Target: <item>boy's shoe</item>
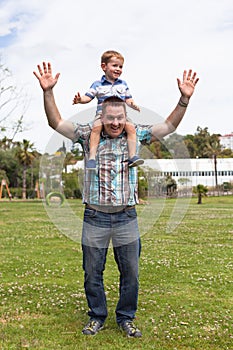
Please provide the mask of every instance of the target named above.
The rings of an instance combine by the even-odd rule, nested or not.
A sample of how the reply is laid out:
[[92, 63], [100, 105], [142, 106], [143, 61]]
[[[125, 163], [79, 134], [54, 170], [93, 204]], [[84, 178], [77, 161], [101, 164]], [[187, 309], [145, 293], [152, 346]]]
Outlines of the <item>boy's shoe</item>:
[[132, 321], [124, 321], [120, 324], [120, 328], [125, 332], [128, 337], [133, 337], [135, 338], [142, 337], [142, 333], [141, 332], [135, 325]]
[[87, 171], [88, 170], [96, 170], [96, 163], [95, 159], [89, 159], [86, 164]]
[[95, 320], [90, 320], [83, 329], [82, 332], [85, 335], [96, 335], [98, 332], [99, 331], [103, 328], [103, 326], [99, 321]]
[[135, 155], [136, 156], [132, 156], [134, 157], [128, 159], [128, 165], [129, 167], [133, 167], [138, 166], [144, 163], [144, 160]]

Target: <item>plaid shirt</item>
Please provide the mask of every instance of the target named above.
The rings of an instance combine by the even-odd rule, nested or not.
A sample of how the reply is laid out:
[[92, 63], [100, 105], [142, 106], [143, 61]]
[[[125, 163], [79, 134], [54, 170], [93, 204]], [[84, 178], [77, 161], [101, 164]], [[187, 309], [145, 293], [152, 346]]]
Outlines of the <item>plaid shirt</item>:
[[[83, 202], [92, 205], [115, 206], [135, 205], [138, 201], [138, 193], [137, 170], [135, 167], [131, 168], [128, 167], [128, 155], [127, 136], [124, 131], [118, 138], [110, 138], [102, 132], [96, 158], [97, 166], [97, 171], [85, 171], [84, 181]], [[75, 138], [74, 143], [78, 142], [82, 145], [85, 157], [85, 163], [88, 158], [89, 152], [89, 139], [91, 131], [91, 124], [80, 125], [82, 124], [75, 124]], [[135, 125], [138, 143], [144, 144], [148, 143], [149, 145], [151, 138], [151, 126]]]

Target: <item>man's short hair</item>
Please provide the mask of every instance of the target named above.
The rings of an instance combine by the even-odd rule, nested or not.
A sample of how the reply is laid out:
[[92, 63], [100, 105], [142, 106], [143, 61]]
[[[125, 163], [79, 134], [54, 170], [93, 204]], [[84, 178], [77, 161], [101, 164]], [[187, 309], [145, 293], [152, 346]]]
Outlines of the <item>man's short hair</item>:
[[107, 98], [103, 101], [102, 106], [102, 115], [103, 113], [103, 116], [106, 111], [106, 107], [110, 105], [116, 107], [120, 105], [121, 106], [123, 106], [125, 114], [126, 114], [126, 105], [125, 101], [120, 98], [116, 96], [111, 96]]

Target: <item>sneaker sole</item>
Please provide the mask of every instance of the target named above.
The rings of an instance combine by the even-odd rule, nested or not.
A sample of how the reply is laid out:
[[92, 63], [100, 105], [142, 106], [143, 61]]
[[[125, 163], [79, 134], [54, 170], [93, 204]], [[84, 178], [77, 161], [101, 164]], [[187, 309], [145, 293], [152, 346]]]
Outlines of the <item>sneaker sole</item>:
[[129, 335], [125, 329], [124, 329], [120, 326], [119, 328], [122, 333], [128, 338], [141, 338], [142, 336], [142, 334], [138, 335], [140, 336]]
[[85, 334], [82, 330], [82, 334], [86, 336], [94, 336], [98, 334], [100, 330], [101, 331], [104, 327], [105, 326], [101, 326], [98, 330], [97, 332], [92, 334], [93, 333]]
[[129, 163], [129, 167], [133, 167], [138, 166], [143, 164], [145, 162], [142, 160], [138, 160], [134, 162], [130, 164]]

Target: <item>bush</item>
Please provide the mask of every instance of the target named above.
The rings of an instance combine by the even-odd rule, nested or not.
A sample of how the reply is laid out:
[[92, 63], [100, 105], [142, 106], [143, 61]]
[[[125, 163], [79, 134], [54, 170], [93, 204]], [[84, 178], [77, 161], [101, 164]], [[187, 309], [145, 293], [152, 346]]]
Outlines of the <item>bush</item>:
[[11, 191], [12, 198], [22, 198], [22, 188], [10, 188], [10, 193]]

